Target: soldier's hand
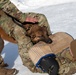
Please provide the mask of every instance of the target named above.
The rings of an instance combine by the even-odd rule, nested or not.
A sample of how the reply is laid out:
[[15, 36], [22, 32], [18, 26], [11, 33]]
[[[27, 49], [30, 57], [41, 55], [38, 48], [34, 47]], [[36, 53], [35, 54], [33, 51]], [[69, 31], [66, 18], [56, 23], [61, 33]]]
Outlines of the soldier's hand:
[[38, 21], [36, 17], [27, 17], [26, 20], [26, 22], [32, 22], [33, 23], [38, 22]]

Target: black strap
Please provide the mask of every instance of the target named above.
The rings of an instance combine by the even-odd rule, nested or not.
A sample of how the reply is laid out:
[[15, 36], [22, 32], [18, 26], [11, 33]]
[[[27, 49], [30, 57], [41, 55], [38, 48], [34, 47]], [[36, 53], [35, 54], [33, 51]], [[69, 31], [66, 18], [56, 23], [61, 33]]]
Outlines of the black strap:
[[50, 74], [48, 75], [58, 75], [59, 69], [59, 65], [55, 58], [51, 57], [46, 57], [48, 58], [43, 58], [39, 65], [40, 65], [41, 69], [46, 72]]

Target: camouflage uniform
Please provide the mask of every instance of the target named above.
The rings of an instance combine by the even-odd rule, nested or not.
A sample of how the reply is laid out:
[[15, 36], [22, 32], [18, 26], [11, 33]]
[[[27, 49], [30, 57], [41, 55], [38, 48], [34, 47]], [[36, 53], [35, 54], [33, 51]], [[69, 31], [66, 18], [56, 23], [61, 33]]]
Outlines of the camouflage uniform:
[[[19, 53], [22, 59], [24, 65], [26, 66], [33, 71], [32, 68], [34, 66], [32, 62], [31, 64], [31, 60], [30, 60], [28, 55], [28, 51], [31, 46], [33, 46], [33, 45], [29, 37], [26, 36], [26, 30], [24, 30], [24, 29], [20, 27], [12, 21], [13, 20], [2, 12], [2, 13], [1, 12], [0, 10], [0, 13], [4, 15], [0, 16], [0, 25], [8, 35], [14, 38], [17, 42], [19, 49]], [[25, 22], [26, 18], [31, 16], [31, 17], [35, 18], [36, 17], [39, 23], [38, 25], [41, 26], [46, 26], [48, 31], [49, 36], [51, 33], [49, 26], [49, 25], [45, 16], [45, 15], [37, 13], [29, 12], [31, 13], [23, 13], [18, 10], [9, 0], [1, 0], [0, 3], [0, 8], [4, 11], [16, 18], [20, 21], [23, 22]]]
[[4, 11], [8, 13], [19, 20], [19, 21], [24, 22], [25, 22], [26, 18], [31, 16], [31, 17], [35, 18], [36, 17], [39, 23], [39, 26], [46, 26], [48, 30], [49, 36], [51, 33], [50, 28], [46, 18], [45, 15], [38, 13], [28, 12], [30, 13], [23, 13], [18, 10], [9, 0], [2, 0], [2, 2], [0, 2], [0, 8], [4, 10]]
[[59, 75], [71, 75], [75, 73], [76, 73], [76, 61], [73, 61], [73, 58], [70, 53], [70, 50], [63, 50], [62, 52], [57, 54], [57, 60], [59, 64], [60, 68], [59, 73]]
[[[20, 55], [22, 59], [24, 65], [28, 67], [30, 70], [35, 72], [36, 68], [34, 71], [32, 68], [34, 66], [30, 59], [29, 60], [28, 51], [31, 46], [33, 46], [33, 45], [29, 37], [26, 36], [26, 31], [25, 30], [14, 23], [11, 18], [10, 18], [6, 15], [5, 17], [5, 14], [3, 18], [0, 18], [0, 25], [5, 31], [8, 35], [12, 37], [18, 42], [19, 52]], [[22, 22], [23, 22], [27, 19], [25, 18], [29, 16], [33, 17], [37, 17], [38, 21], [40, 26], [46, 26], [48, 31], [49, 35], [51, 34], [49, 26], [47, 20], [43, 14], [35, 13], [29, 12], [31, 13], [23, 13], [19, 11], [18, 10], [9, 0], [1, 0], [0, 3], [0, 8], [1, 8], [8, 13], [14, 17], [15, 17], [21, 21]], [[76, 62], [73, 62], [72, 59], [71, 54], [70, 56], [69, 50], [66, 50], [58, 54], [57, 55], [57, 59], [59, 63], [60, 67], [59, 74], [62, 75], [72, 75], [72, 71], [74, 74], [76, 71]], [[66, 52], [66, 56], [65, 54]]]

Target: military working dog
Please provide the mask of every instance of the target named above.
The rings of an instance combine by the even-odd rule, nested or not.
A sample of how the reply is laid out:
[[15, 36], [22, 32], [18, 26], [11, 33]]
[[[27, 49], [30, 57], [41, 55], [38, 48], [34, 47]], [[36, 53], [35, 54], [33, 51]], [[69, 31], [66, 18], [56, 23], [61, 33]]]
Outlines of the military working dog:
[[[30, 38], [32, 43], [35, 44], [39, 42], [39, 41], [43, 41], [47, 43], [52, 43], [52, 41], [49, 37], [47, 27], [43, 26], [39, 26], [38, 23], [31, 23], [27, 22], [23, 23], [16, 22], [19, 20], [14, 19], [13, 20], [11, 16], [6, 14], [4, 11], [0, 10], [0, 37], [3, 41], [3, 39], [13, 43], [18, 44], [19, 48], [19, 52], [21, 56], [23, 63], [24, 65], [29, 67], [29, 69], [32, 69], [32, 66], [27, 64], [26, 62], [30, 63], [29, 64], [33, 63], [28, 61], [29, 59], [28, 52], [25, 50], [29, 50], [26, 48], [30, 48], [28, 47], [32, 46], [30, 42], [27, 40], [29, 40], [28, 37]], [[25, 58], [22, 57], [23, 55], [22, 54], [24, 53], [25, 53], [24, 56]], [[1, 46], [2, 44], [4, 47], [4, 43], [0, 44]], [[18, 26], [19, 23], [21, 26], [21, 27]], [[17, 29], [17, 28], [21, 28], [19, 29], [21, 30]], [[23, 60], [24, 58], [25, 60], [26, 61]], [[21, 55], [21, 51], [22, 53]], [[9, 70], [11, 70], [10, 68]], [[2, 49], [1, 50], [2, 52]]]
[[47, 30], [48, 29], [44, 26], [42, 27], [37, 24], [30, 24], [32, 23], [28, 24], [28, 23], [24, 25], [23, 25], [26, 31], [26, 35], [30, 37], [32, 42], [34, 43], [32, 44], [35, 44], [39, 42], [39, 41], [43, 41], [47, 43], [52, 43], [52, 41], [49, 37]]

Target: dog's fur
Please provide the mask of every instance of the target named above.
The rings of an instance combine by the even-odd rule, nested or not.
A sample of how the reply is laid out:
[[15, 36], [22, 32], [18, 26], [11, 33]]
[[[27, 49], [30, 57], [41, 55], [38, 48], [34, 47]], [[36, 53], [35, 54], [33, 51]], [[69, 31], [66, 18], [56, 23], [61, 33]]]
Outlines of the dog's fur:
[[35, 44], [36, 43], [40, 41], [43, 41], [47, 43], [52, 43], [52, 41], [49, 37], [47, 30], [48, 29], [44, 26], [42, 27], [37, 24], [26, 24], [24, 25], [23, 25], [26, 31], [26, 35], [30, 37], [32, 42]]
[[[47, 30], [47, 29], [44, 25], [43, 27], [39, 26], [36, 24], [35, 25], [31, 24], [27, 24], [23, 25], [26, 31], [26, 35], [30, 37], [32, 42], [35, 43], [40, 42], [38, 41], [43, 41], [47, 43], [52, 43], [52, 41], [49, 37]], [[8, 37], [8, 33], [7, 35], [6, 33], [0, 26], [0, 35], [3, 39], [13, 43], [17, 43], [15, 39], [9, 36]]]

